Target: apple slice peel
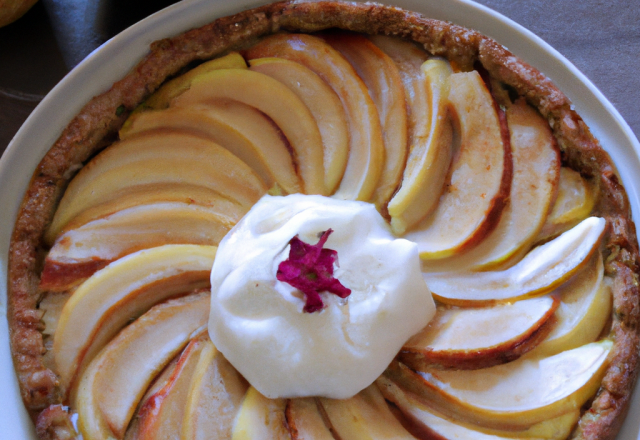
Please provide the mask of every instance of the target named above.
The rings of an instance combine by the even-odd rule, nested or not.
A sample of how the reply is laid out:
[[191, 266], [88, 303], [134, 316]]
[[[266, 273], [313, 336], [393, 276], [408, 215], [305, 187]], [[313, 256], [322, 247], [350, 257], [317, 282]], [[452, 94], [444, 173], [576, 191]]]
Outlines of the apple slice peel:
[[590, 217], [555, 239], [530, 251], [519, 263], [504, 271], [480, 272], [423, 273], [426, 282], [436, 299], [444, 303], [455, 305], [471, 305], [475, 306], [512, 301], [546, 293], [563, 283], [587, 263], [597, 249], [606, 227], [606, 220], [598, 217]]

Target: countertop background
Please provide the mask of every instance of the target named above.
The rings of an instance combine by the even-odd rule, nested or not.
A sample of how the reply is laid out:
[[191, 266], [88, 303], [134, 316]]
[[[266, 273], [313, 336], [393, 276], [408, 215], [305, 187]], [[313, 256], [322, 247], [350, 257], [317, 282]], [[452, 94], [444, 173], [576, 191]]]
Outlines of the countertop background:
[[[0, 154], [4, 150], [24, 121], [39, 102], [67, 73], [98, 46], [127, 27], [156, 11], [172, 4], [174, 0], [40, 0], [24, 17], [0, 30]], [[595, 84], [619, 111], [636, 135], [640, 137], [640, 6], [637, 0], [535, 0], [475, 0], [480, 3], [501, 13], [532, 31], [565, 56]]]

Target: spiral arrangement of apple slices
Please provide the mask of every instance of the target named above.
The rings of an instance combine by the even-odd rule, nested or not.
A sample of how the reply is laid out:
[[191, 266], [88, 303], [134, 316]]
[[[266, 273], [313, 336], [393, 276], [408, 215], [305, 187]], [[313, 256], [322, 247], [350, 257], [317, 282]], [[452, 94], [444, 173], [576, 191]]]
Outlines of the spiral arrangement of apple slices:
[[[49, 363], [59, 376], [61, 386], [85, 439], [313, 438], [317, 439], [404, 438], [427, 436], [450, 439], [567, 438], [580, 415], [580, 407], [598, 390], [612, 342], [602, 338], [611, 312], [611, 295], [599, 248], [606, 221], [590, 216], [596, 191], [577, 172], [561, 167], [557, 146], [546, 121], [522, 99], [512, 101], [478, 72], [457, 72], [444, 60], [432, 57], [413, 44], [394, 38], [331, 33], [320, 35], [276, 34], [247, 49], [206, 62], [165, 84], [133, 113], [120, 132], [120, 140], [93, 158], [70, 183], [45, 238], [51, 248], [45, 260], [41, 281]], [[426, 282], [439, 303], [436, 318], [408, 342], [384, 375], [352, 399], [267, 399], [248, 384], [213, 346], [207, 335], [209, 273], [219, 241], [264, 193], [285, 194], [301, 192], [376, 203], [395, 233], [419, 244]]]

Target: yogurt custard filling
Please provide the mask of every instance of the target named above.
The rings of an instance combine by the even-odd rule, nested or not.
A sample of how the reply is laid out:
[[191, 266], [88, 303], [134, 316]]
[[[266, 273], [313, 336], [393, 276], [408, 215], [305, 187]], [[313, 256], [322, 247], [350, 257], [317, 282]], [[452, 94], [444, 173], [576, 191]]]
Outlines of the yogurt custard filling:
[[[264, 196], [220, 243], [211, 274], [212, 293], [209, 332], [211, 340], [230, 362], [256, 389], [269, 398], [315, 396], [343, 399], [351, 397], [372, 383], [387, 367], [407, 340], [427, 325], [435, 313], [435, 303], [421, 273], [417, 244], [407, 240], [395, 238], [373, 204], [297, 194], [284, 197]], [[320, 312], [304, 313], [305, 298], [301, 291], [276, 277], [280, 263], [289, 258], [290, 241], [296, 236], [305, 243], [316, 245], [322, 232], [333, 230], [323, 248], [338, 251], [333, 276], [352, 292], [346, 299], [326, 292], [320, 294], [325, 306]]]

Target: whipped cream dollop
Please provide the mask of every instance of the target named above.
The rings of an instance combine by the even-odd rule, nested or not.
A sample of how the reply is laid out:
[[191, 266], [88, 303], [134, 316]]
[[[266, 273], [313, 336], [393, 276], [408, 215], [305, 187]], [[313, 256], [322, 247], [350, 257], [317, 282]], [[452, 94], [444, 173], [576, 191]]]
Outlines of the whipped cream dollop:
[[[292, 195], [286, 197], [264, 196], [220, 243], [211, 275], [212, 293], [209, 332], [212, 341], [238, 371], [260, 392], [268, 398], [314, 396], [347, 399], [371, 384], [386, 368], [408, 338], [426, 326], [435, 313], [435, 305], [421, 273], [417, 245], [409, 241], [395, 238], [373, 205], [362, 202], [343, 201], [320, 196]], [[329, 229], [334, 230], [323, 247], [338, 251], [334, 275], [352, 293], [344, 299], [327, 292], [320, 293], [325, 306], [320, 312], [304, 313], [305, 295], [289, 284], [275, 279], [279, 264], [289, 257], [289, 242], [296, 234], [304, 242], [316, 245], [320, 234]]]

